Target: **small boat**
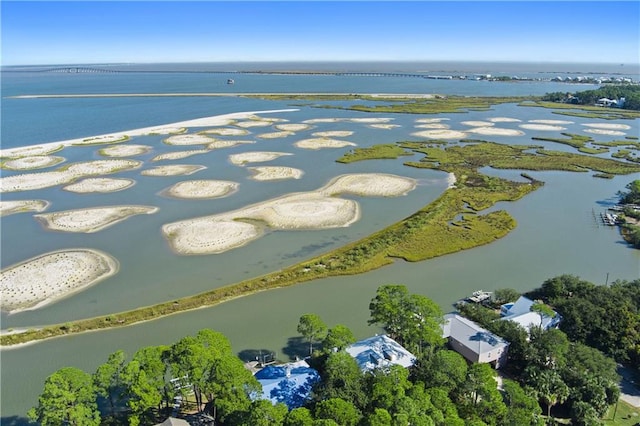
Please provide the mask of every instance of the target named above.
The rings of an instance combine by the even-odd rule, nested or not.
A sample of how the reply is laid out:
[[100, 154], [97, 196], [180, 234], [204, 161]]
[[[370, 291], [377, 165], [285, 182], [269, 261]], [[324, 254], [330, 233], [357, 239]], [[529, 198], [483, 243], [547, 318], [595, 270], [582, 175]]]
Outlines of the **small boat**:
[[236, 82], [232, 79], [228, 79], [227, 82], [227, 84], [233, 84]]
[[468, 297], [467, 300], [474, 303], [480, 303], [490, 298], [492, 293], [480, 290], [473, 292], [471, 297]]

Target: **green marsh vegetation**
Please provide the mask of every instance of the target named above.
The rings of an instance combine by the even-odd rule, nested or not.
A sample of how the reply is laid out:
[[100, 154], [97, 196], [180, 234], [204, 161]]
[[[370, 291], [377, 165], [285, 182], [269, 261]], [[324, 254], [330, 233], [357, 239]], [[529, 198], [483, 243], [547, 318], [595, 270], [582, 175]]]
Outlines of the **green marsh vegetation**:
[[615, 108], [609, 108], [587, 105], [577, 105], [558, 102], [539, 101], [520, 103], [520, 106], [533, 107], [540, 107], [560, 110], [552, 112], [555, 114], [587, 118], [611, 120], [630, 119], [640, 118], [640, 111], [630, 110], [626, 110]]

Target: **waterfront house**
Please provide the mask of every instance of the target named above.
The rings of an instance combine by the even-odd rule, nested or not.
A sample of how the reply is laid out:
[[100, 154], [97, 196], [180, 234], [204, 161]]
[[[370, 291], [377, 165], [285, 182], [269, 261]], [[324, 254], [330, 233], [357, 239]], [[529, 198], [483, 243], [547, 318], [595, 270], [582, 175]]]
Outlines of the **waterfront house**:
[[540, 327], [545, 330], [552, 328], [557, 328], [561, 320], [561, 316], [556, 312], [551, 317], [540, 313], [531, 309], [537, 302], [534, 301], [523, 296], [522, 296], [515, 302], [505, 304], [501, 306], [501, 320], [513, 321], [523, 327], [528, 333], [531, 327]]
[[306, 361], [302, 360], [300, 361], [278, 365], [270, 365], [257, 372], [254, 376], [262, 386], [262, 393], [252, 396], [253, 400], [262, 399], [270, 400], [274, 405], [278, 403], [284, 403], [290, 409], [301, 407], [310, 398], [311, 390], [314, 384], [320, 380], [319, 373], [308, 365]]
[[444, 316], [444, 322], [442, 327], [443, 337], [448, 339], [450, 347], [471, 362], [478, 363], [490, 363], [495, 369], [499, 369], [504, 365], [506, 361], [509, 342], [481, 327], [474, 322], [457, 314], [448, 314]]
[[413, 366], [417, 358], [396, 341], [386, 335], [377, 335], [372, 337], [359, 341], [349, 346], [345, 349], [357, 362], [362, 371], [371, 371], [377, 368], [384, 368], [393, 365], [399, 365], [406, 368]]

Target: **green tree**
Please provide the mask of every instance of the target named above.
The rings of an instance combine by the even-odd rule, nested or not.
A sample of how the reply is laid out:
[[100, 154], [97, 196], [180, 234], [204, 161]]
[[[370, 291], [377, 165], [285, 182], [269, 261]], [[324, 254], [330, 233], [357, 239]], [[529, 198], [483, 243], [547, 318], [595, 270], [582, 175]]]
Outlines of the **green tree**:
[[108, 399], [110, 408], [111, 415], [114, 414], [116, 399], [119, 399], [122, 384], [122, 380], [121, 376], [125, 366], [125, 353], [121, 349], [109, 355], [106, 363], [99, 366], [93, 376], [93, 381], [98, 395], [102, 396]]
[[493, 292], [493, 304], [500, 305], [511, 302], [515, 302], [521, 295], [519, 292], [514, 289], [510, 288], [505, 288], [501, 289], [498, 289]]
[[96, 426], [100, 424], [100, 416], [96, 401], [96, 390], [92, 380], [92, 376], [76, 368], [66, 367], [57, 371], [46, 379], [43, 392], [39, 397], [37, 406], [29, 410], [28, 416], [33, 420], [44, 426], [72, 425], [77, 426]]
[[327, 334], [325, 338], [322, 343], [322, 345], [325, 351], [329, 351], [335, 348], [338, 350], [342, 350], [348, 346], [356, 341], [355, 337], [350, 329], [343, 325], [339, 324], [329, 329]]
[[408, 297], [408, 291], [406, 287], [402, 285], [390, 285], [384, 285], [378, 288], [375, 297], [371, 302], [369, 306], [371, 318], [368, 322], [369, 325], [380, 325], [390, 337], [401, 342], [403, 330], [403, 316], [406, 312], [406, 301]]
[[284, 422], [284, 426], [312, 426], [314, 421], [313, 417], [309, 409], [304, 407], [300, 407], [292, 410], [286, 415]]
[[619, 192], [620, 200], [621, 204], [640, 204], [640, 178], [639, 180], [635, 180], [629, 183], [624, 187], [629, 191], [623, 192]]
[[544, 425], [544, 421], [541, 417], [542, 410], [534, 396], [523, 389], [517, 382], [503, 378], [503, 383], [504, 401], [507, 407], [507, 414], [505, 418], [504, 426], [540, 426]]
[[140, 369], [144, 371], [149, 384], [154, 387], [157, 392], [162, 395], [166, 405], [168, 408], [170, 402], [177, 393], [173, 386], [167, 383], [168, 366], [165, 362], [165, 357], [169, 354], [170, 346], [148, 346], [140, 349], [135, 353], [132, 359], [138, 362]]
[[366, 407], [368, 400], [365, 390], [364, 381], [364, 377], [356, 361], [352, 356], [345, 352], [336, 352], [330, 354], [327, 358], [322, 374], [322, 380], [320, 386], [316, 388], [316, 394], [317, 400], [324, 400], [334, 398], [341, 398], [352, 403], [361, 408]]
[[478, 419], [489, 425], [494, 425], [501, 424], [506, 414], [507, 409], [497, 388], [497, 383], [494, 378], [495, 372], [488, 363], [475, 363], [468, 368], [467, 379], [457, 392], [458, 396], [460, 416], [466, 420]]
[[542, 371], [538, 371], [531, 375], [530, 379], [530, 383], [532, 387], [536, 392], [538, 396], [545, 404], [547, 408], [547, 417], [551, 419], [551, 411], [554, 406], [567, 400], [569, 393], [569, 389], [557, 372], [552, 370], [544, 370]]
[[243, 424], [254, 426], [282, 426], [288, 411], [287, 406], [281, 403], [274, 405], [268, 400], [258, 400], [252, 402], [248, 410], [244, 419]]
[[309, 355], [312, 355], [313, 351], [313, 342], [321, 340], [327, 335], [327, 326], [317, 314], [305, 314], [300, 317], [298, 327], [297, 325], [297, 330], [302, 336], [306, 338], [309, 344]]
[[374, 411], [369, 414], [366, 419], [365, 424], [368, 426], [392, 426], [392, 418], [388, 411], [382, 408], [375, 408]]
[[128, 417], [130, 426], [136, 426], [142, 423], [147, 423], [149, 420], [154, 418], [152, 410], [160, 405], [162, 400], [162, 395], [147, 376], [146, 372], [140, 367], [140, 363], [135, 360], [131, 360], [126, 366], [123, 372], [122, 377], [125, 387], [125, 395], [130, 413]]
[[360, 420], [361, 414], [354, 404], [339, 398], [331, 398], [320, 402], [316, 405], [315, 416], [318, 419], [329, 419], [334, 421], [341, 426], [356, 426]]
[[423, 357], [419, 362], [415, 372], [416, 376], [422, 381], [432, 387], [440, 387], [446, 389], [450, 392], [464, 383], [467, 375], [467, 362], [461, 355], [454, 351], [444, 349], [438, 351], [433, 355], [429, 357]]

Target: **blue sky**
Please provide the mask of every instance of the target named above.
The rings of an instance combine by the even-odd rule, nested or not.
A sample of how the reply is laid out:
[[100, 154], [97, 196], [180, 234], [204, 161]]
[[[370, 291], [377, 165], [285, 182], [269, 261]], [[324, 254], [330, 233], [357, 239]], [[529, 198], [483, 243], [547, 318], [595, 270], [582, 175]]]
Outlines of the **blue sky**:
[[386, 2], [297, 1], [174, 2], [170, 1], [52, 2], [4, 1], [0, 3], [3, 65], [59, 64], [63, 63], [162, 62], [382, 60], [441, 60], [640, 63], [640, 2], [508, 1], [489, 2], [435, 1]]

